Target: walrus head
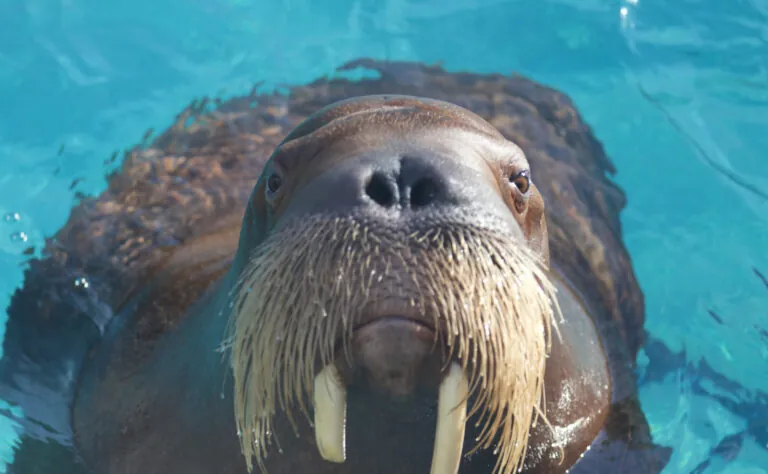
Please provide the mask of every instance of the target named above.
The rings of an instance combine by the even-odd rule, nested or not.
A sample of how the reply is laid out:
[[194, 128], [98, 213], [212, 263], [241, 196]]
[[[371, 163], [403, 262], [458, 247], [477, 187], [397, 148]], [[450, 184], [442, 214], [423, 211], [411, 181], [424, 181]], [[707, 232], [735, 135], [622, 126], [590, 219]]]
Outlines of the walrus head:
[[473, 449], [493, 449], [497, 472], [512, 472], [522, 466], [530, 430], [543, 414], [543, 379], [557, 307], [547, 270], [549, 260], [543, 200], [535, 187], [524, 153], [483, 119], [463, 108], [443, 102], [402, 96], [369, 96], [333, 104], [303, 122], [276, 149], [255, 186], [243, 224], [238, 252], [238, 284], [232, 295], [232, 312], [225, 342], [231, 354], [235, 394], [234, 411], [247, 466], [263, 465], [272, 440], [273, 419], [278, 412], [286, 416], [295, 429], [298, 414], [313, 422], [318, 450], [326, 461], [345, 462], [347, 401], [353, 389], [373, 400], [407, 399], [418, 394], [437, 397], [437, 421], [431, 473], [455, 474], [461, 458], [467, 418], [476, 417], [477, 438]]

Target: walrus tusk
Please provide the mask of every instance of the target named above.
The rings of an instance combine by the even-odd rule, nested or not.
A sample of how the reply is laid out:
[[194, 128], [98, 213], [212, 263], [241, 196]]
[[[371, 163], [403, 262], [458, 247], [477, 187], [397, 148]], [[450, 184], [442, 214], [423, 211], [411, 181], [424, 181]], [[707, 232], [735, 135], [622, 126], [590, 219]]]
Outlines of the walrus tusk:
[[435, 441], [431, 470], [431, 474], [457, 474], [462, 452], [465, 433], [468, 389], [468, 380], [458, 363], [452, 363], [447, 375], [442, 382], [439, 389], [437, 423]]
[[[468, 381], [459, 364], [453, 362], [439, 389], [437, 424], [431, 474], [456, 474], [459, 466], [465, 433], [468, 387]], [[314, 405], [315, 435], [318, 449], [323, 459], [331, 462], [344, 463], [346, 456], [346, 389], [342, 384], [338, 371], [332, 363], [325, 367], [316, 377], [314, 383]]]
[[346, 432], [346, 398], [347, 392], [346, 387], [342, 384], [339, 372], [334, 365], [330, 364], [323, 369], [316, 377], [314, 383], [314, 414], [315, 436], [319, 452], [324, 459], [331, 462], [341, 463], [345, 462], [346, 452], [345, 438]]

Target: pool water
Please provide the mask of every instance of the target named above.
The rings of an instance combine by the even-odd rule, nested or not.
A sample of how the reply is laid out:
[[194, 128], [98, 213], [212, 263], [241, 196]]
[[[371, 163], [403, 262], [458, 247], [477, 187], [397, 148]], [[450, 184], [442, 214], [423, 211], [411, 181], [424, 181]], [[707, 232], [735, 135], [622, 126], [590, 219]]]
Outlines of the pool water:
[[[307, 0], [136, 0], [128, 3], [91, 0], [17, 0], [0, 5], [0, 130], [0, 306], [6, 307], [12, 291], [20, 285], [26, 248], [38, 248], [63, 225], [78, 194], [98, 194], [105, 186], [105, 174], [117, 164], [104, 164], [113, 152], [138, 142], [148, 127], [163, 128], [194, 96], [243, 94], [261, 80], [265, 87], [304, 83], [329, 73], [348, 60], [363, 57], [442, 63], [445, 69], [524, 74], [571, 96], [618, 169], [615, 179], [629, 197], [623, 216], [624, 236], [646, 299], [648, 343], [638, 358], [641, 400], [657, 443], [675, 448], [665, 473], [768, 473], [768, 118], [768, 0], [642, 0], [620, 1], [576, 0], [328, 0], [320, 3]], [[12, 421], [3, 419], [0, 455], [7, 463], [13, 456]]]

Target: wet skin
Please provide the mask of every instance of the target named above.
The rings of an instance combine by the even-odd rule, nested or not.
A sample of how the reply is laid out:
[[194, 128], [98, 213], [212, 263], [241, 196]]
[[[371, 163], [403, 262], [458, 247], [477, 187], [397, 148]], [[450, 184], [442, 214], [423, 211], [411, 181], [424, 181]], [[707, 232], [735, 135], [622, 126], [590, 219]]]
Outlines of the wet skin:
[[[229, 273], [176, 331], [169, 334], [129, 384], [118, 386], [112, 375], [93, 367], [87, 368], [81, 384], [75, 415], [78, 440], [85, 459], [101, 472], [240, 472], [244, 469], [232, 417], [231, 378], [219, 355], [212, 350], [225, 330], [226, 318], [216, 316], [228, 305], [227, 290], [240, 275], [248, 253], [273, 231], [297, 218], [351, 216], [372, 226], [406, 229], [437, 225], [497, 226], [510, 235], [510, 242], [529, 245], [548, 258], [542, 200], [532, 183], [518, 178], [530, 173], [522, 151], [485, 123], [467, 113], [444, 105], [405, 99], [374, 98], [338, 107], [336, 120], [281, 146], [263, 172], [243, 221], [238, 247]], [[275, 432], [279, 445], [265, 462], [269, 473], [318, 472], [338, 473], [379, 472], [423, 473], [429, 470], [434, 440], [437, 389], [444, 365], [441, 348], [432, 346], [435, 328], [393, 296], [370, 308], [353, 338], [354, 363], [337, 362], [349, 390], [346, 463], [328, 463], [319, 456], [309, 424], [303, 423], [296, 438], [284, 417], [278, 416]], [[564, 282], [559, 281], [566, 322], [546, 366], [547, 413], [565, 450], [564, 463], [548, 429], [541, 424], [532, 430], [527, 472], [555, 472], [573, 464], [600, 431], [610, 399], [610, 382], [605, 357], [595, 330], [583, 306], [576, 302]], [[235, 228], [227, 229], [197, 244], [189, 244], [167, 265], [166, 276], [185, 271], [190, 253], [199, 260], [215, 245], [217, 255], [203, 265], [220, 266], [227, 255], [221, 249], [232, 246]], [[464, 459], [460, 472], [488, 472], [496, 462], [492, 453], [485, 451]], [[464, 450], [472, 447], [477, 432], [470, 418]], [[98, 367], [110, 362], [109, 352], [97, 355]], [[155, 285], [173, 284], [160, 278]], [[105, 411], [93, 408], [103, 402]]]

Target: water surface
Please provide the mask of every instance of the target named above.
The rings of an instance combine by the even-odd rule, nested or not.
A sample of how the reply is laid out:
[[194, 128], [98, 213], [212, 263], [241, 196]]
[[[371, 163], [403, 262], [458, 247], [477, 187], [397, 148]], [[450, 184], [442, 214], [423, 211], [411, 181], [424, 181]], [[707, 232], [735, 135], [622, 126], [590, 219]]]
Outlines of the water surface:
[[[396, 0], [362, 1], [141, 0], [120, 3], [91, 0], [20, 0], [0, 4], [0, 111], [0, 214], [0, 306], [6, 307], [11, 293], [21, 282], [25, 249], [37, 248], [64, 223], [78, 193], [95, 194], [105, 188], [105, 173], [120, 163], [104, 164], [114, 151], [137, 143], [148, 127], [163, 128], [194, 96], [243, 94], [261, 80], [265, 89], [310, 81], [357, 57], [442, 63], [447, 69], [523, 74], [570, 94], [618, 169], [615, 179], [628, 195], [629, 204], [622, 216], [625, 236], [646, 300], [650, 345], [640, 354], [641, 399], [658, 443], [676, 448], [666, 473], [762, 473], [768, 471], [768, 283], [759, 276], [768, 276], [768, 20], [766, 0], [700, 1], [494, 0]], [[6, 441], [0, 444], [0, 456], [11, 458], [13, 437], [6, 419]]]

